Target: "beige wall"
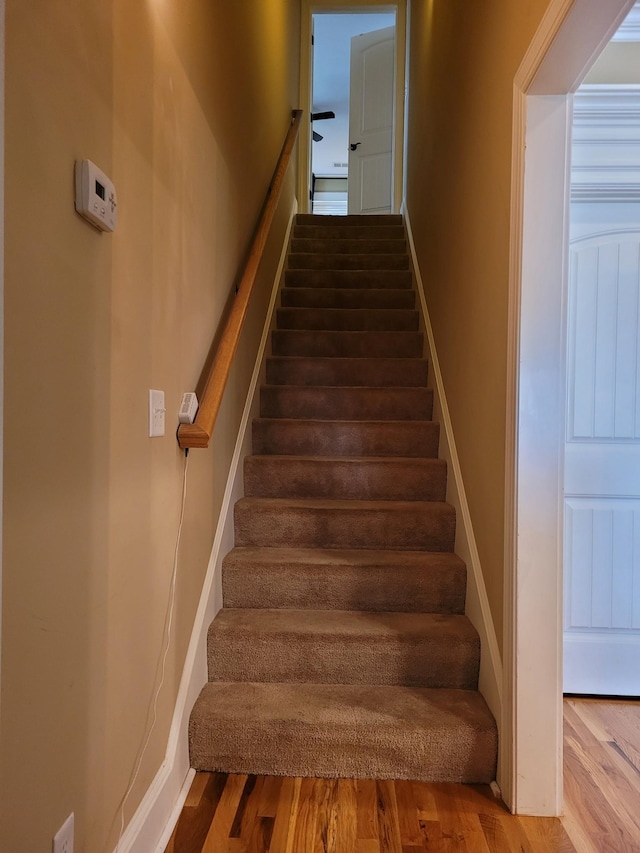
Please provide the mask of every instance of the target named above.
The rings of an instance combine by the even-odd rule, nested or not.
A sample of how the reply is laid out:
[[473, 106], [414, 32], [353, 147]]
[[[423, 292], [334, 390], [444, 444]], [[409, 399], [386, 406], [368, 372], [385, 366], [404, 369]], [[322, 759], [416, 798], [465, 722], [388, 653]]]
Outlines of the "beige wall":
[[[299, 17], [297, 0], [6, 0], [6, 233], [5, 468], [0, 850], [15, 853], [49, 851], [54, 832], [72, 810], [76, 815], [76, 853], [112, 851], [119, 831], [119, 808], [143, 740], [158, 669], [180, 503], [183, 462], [174, 434], [181, 392], [193, 389], [262, 202], [297, 96]], [[252, 310], [210, 451], [191, 452], [188, 496], [178, 578], [173, 640], [154, 733], [126, 810], [127, 822], [162, 761], [174, 702], [262, 321], [258, 304]], [[116, 181], [120, 215], [115, 235], [100, 235], [76, 215], [73, 208], [73, 162], [84, 157], [92, 159]], [[147, 438], [147, 389], [164, 389], [168, 412], [165, 438]], [[268, 287], [278, 254], [275, 243], [260, 281]], [[292, 180], [288, 181], [286, 203], [292, 203]], [[276, 221], [281, 234], [287, 216]]]
[[498, 638], [501, 643], [503, 620], [505, 429], [512, 99], [513, 78], [549, 0], [488, 0], [479, 4], [458, 0], [411, 0], [410, 9], [411, 22], [407, 175], [407, 203], [421, 268], [484, 576]]

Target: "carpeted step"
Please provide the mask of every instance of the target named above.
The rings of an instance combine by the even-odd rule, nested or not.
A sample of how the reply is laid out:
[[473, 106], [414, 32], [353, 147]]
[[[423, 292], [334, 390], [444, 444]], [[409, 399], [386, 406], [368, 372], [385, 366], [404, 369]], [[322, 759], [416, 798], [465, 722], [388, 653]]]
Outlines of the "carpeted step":
[[208, 633], [208, 669], [210, 681], [239, 681], [341, 684], [378, 684], [469, 689], [476, 687], [479, 667], [479, 637], [466, 616], [445, 614], [341, 611], [337, 610], [245, 609], [222, 608], [211, 624]]
[[456, 510], [446, 502], [425, 502], [251, 498], [242, 498], [234, 505], [235, 546], [348, 548], [443, 551], [454, 551]]
[[467, 567], [454, 553], [415, 552], [407, 551], [238, 547], [224, 557], [222, 569], [222, 584], [225, 606], [231, 608], [277, 608], [401, 612], [464, 613]]
[[318, 253], [341, 254], [354, 254], [359, 255], [380, 253], [393, 254], [406, 254], [406, 242], [404, 238], [396, 239], [383, 239], [376, 237], [358, 238], [358, 239], [342, 237], [337, 239], [333, 238], [302, 238], [294, 237], [291, 242], [290, 251], [294, 253]]
[[439, 435], [439, 424], [432, 421], [372, 421], [269, 419], [255, 419], [253, 423], [253, 451], [258, 454], [275, 454], [294, 455], [373, 456], [434, 457], [438, 455]]
[[405, 253], [353, 254], [319, 253], [291, 253], [288, 257], [288, 269], [353, 270], [409, 270], [409, 256]]
[[260, 393], [260, 417], [363, 420], [431, 420], [433, 401], [433, 389], [414, 387], [372, 387], [306, 386], [262, 385]]
[[378, 358], [336, 358], [268, 357], [266, 363], [266, 376], [268, 385], [328, 385], [381, 387], [426, 386], [428, 375], [428, 362], [424, 359]]
[[352, 214], [344, 216], [340, 215], [332, 215], [320, 216], [312, 214], [296, 214], [295, 225], [308, 226], [312, 226], [320, 224], [324, 227], [336, 226], [341, 227], [359, 226], [364, 227], [394, 226], [398, 227], [403, 226], [403, 218], [401, 214], [382, 214], [376, 215], [356, 214]]
[[481, 696], [475, 691], [372, 685], [345, 685], [218, 682], [205, 685], [193, 710], [189, 730], [191, 766], [198, 770], [293, 776], [402, 779], [436, 782], [489, 783], [495, 778], [497, 755], [497, 734], [495, 722]]
[[367, 458], [300, 456], [252, 455], [245, 457], [244, 466], [245, 497], [270, 498], [332, 498], [340, 500], [360, 500], [445, 501], [447, 468], [445, 460], [385, 457]]
[[277, 325], [279, 329], [353, 331], [417, 331], [419, 327], [419, 315], [417, 310], [409, 309], [310, 308], [309, 308], [278, 308], [277, 313]]
[[403, 225], [371, 225], [367, 226], [357, 225], [346, 226], [334, 225], [325, 226], [321, 224], [307, 225], [301, 225], [295, 224], [293, 231], [293, 238], [328, 239], [405, 239], [405, 230]]
[[244, 458], [245, 495], [234, 507], [235, 547], [222, 561], [223, 607], [210, 626], [208, 646], [209, 682], [202, 691], [190, 720], [190, 757], [195, 768], [237, 773], [488, 782], [496, 777], [497, 727], [477, 689], [480, 654], [478, 634], [464, 614], [467, 567], [454, 553], [456, 512], [446, 501], [446, 463], [438, 458], [439, 426], [431, 421], [434, 394], [427, 387], [427, 365], [402, 216], [296, 216], [294, 231], [260, 402], [261, 417], [253, 422], [253, 455]]
[[415, 292], [407, 289], [319, 288], [284, 287], [281, 294], [281, 303], [283, 308], [339, 308], [362, 309], [413, 309], [415, 305]]
[[423, 332], [385, 331], [350, 331], [352, 332], [322, 330], [318, 331], [300, 330], [276, 330], [272, 334], [272, 353], [278, 356], [328, 357], [381, 357], [420, 358], [423, 354]]
[[286, 269], [285, 274], [285, 283], [287, 287], [319, 288], [380, 289], [412, 289], [412, 278], [410, 270], [331, 270], [309, 269]]

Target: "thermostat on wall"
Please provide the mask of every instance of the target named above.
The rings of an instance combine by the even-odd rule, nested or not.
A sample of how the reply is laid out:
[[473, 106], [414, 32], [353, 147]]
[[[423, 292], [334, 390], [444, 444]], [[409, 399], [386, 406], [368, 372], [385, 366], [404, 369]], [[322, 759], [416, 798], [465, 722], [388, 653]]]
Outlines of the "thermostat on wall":
[[108, 177], [90, 160], [78, 160], [75, 164], [75, 186], [76, 190], [75, 207], [76, 211], [98, 229], [111, 232], [115, 230], [117, 215], [117, 204], [115, 187]]

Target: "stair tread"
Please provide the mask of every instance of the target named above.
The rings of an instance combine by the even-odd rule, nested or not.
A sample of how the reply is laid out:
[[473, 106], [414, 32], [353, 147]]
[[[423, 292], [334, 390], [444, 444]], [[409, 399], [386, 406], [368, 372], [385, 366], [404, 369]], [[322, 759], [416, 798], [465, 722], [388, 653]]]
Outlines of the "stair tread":
[[218, 682], [205, 685], [195, 705], [190, 726], [191, 764], [198, 769], [279, 775], [372, 778], [401, 778], [428, 781], [489, 782], [494, 778], [497, 753], [497, 726], [480, 694], [472, 690], [372, 685], [339, 685]]

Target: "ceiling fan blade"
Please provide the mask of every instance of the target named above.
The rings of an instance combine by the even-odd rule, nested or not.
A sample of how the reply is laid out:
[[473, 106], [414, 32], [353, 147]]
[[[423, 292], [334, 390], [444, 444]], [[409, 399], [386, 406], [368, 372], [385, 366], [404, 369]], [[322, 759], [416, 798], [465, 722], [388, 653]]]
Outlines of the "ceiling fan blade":
[[335, 112], [331, 111], [323, 111], [325, 112], [311, 113], [311, 121], [323, 120], [328, 119], [335, 119]]

